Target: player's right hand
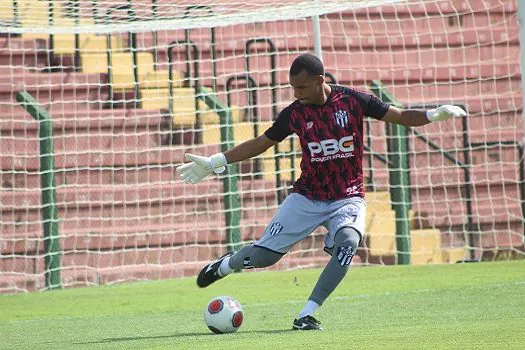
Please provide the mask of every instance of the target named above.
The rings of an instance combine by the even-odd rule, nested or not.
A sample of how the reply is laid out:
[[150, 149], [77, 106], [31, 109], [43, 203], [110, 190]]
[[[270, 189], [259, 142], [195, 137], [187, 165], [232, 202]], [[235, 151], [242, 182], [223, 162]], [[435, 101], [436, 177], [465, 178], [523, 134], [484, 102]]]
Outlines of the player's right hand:
[[207, 157], [186, 153], [184, 157], [192, 162], [180, 166], [176, 169], [184, 183], [189, 183], [196, 184], [200, 182], [205, 178], [214, 173], [219, 174], [225, 171], [227, 163], [226, 159], [223, 153], [219, 153], [215, 154], [210, 157]]

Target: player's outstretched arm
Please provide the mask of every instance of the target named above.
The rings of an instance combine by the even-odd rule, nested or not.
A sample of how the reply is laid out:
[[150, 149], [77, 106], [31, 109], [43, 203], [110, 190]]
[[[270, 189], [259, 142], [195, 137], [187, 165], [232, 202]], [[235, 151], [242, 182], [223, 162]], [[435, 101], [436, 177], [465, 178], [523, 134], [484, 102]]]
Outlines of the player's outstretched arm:
[[416, 110], [402, 109], [392, 106], [391, 105], [382, 120], [386, 122], [394, 123], [410, 127], [413, 126], [420, 126], [439, 121], [445, 121], [453, 117], [466, 116], [466, 112], [460, 107], [452, 105], [443, 105], [437, 108], [425, 111], [423, 110]]
[[214, 173], [219, 174], [225, 171], [227, 165], [251, 158], [262, 153], [278, 142], [270, 139], [264, 135], [265, 134], [240, 144], [223, 153], [216, 153], [209, 157], [190, 154], [186, 152], [185, 157], [190, 162], [180, 166], [175, 170], [180, 174], [181, 179], [186, 183], [190, 183], [195, 184], [200, 182], [208, 176]]

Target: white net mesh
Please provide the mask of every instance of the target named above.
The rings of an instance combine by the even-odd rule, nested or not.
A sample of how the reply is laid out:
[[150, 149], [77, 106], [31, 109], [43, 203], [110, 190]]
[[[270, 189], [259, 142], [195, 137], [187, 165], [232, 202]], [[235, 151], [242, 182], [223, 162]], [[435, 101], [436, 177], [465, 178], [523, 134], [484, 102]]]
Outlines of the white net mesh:
[[[294, 179], [300, 174], [297, 143], [287, 141], [252, 161], [241, 163], [238, 176], [228, 171], [226, 179], [239, 179], [238, 189], [225, 190], [223, 178], [213, 178], [195, 186], [181, 184], [174, 171], [185, 151], [208, 155], [221, 150], [221, 109], [195, 99], [201, 88], [215, 92], [219, 102], [232, 108], [233, 143], [237, 144], [265, 131], [278, 112], [294, 99], [288, 83], [288, 67], [297, 54], [314, 51], [313, 14], [319, 15], [322, 54], [329, 80], [369, 91], [373, 80], [379, 80], [401, 105], [428, 108], [442, 102], [464, 105], [470, 116], [466, 119], [435, 124], [416, 129], [420, 134], [409, 133], [411, 256], [413, 264], [453, 262], [470, 258], [490, 260], [523, 256], [523, 130], [517, 1], [344, 1], [228, 2], [112, 2], [36, 1], [0, 1], [0, 19], [5, 25], [0, 31], [0, 213], [0, 292], [46, 289], [46, 258], [52, 256], [45, 244], [41, 199], [40, 126], [15, 99], [17, 91], [28, 91], [50, 114], [53, 124], [60, 272], [62, 286], [69, 286], [193, 275], [209, 260], [225, 253], [229, 235], [239, 234], [243, 244], [258, 238]], [[353, 261], [357, 264], [395, 263], [397, 259], [395, 217], [392, 205], [387, 164], [395, 150], [388, 150], [385, 123], [372, 121], [366, 125], [364, 172], [368, 186], [367, 238]], [[322, 250], [325, 231], [319, 230], [295, 247], [275, 268], [322, 266], [329, 258]], [[239, 210], [228, 208], [228, 195], [238, 193]], [[231, 220], [230, 214], [239, 214], [239, 221]], [[53, 20], [49, 19], [50, 3], [53, 8]]]
[[57, 0], [45, 1], [23, 0], [18, 1], [2, 0], [0, 4], [0, 19], [8, 25], [6, 31], [12, 33], [32, 32], [61, 33], [81, 32], [92, 33], [103, 33], [127, 30], [140, 31], [148, 31], [159, 28], [185, 29], [227, 26], [229, 25], [303, 18], [352, 9], [364, 8], [393, 3], [405, 2], [401, 0], [361, 0], [339, 1], [317, 0], [264, 1], [260, 0], [240, 1], [231, 1], [225, 0], [208, 3], [200, 1], [180, 1], [176, 3], [167, 0], [155, 1], [127, 0], [121, 1], [99, 0], [83, 1], [73, 0], [61, 1]]

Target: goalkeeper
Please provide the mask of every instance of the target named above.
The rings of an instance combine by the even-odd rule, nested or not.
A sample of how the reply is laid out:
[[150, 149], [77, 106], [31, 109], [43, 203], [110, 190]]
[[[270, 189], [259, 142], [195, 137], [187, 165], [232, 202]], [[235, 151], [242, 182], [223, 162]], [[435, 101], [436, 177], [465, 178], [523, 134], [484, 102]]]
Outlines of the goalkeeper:
[[260, 136], [240, 144], [225, 152], [214, 154], [209, 157], [186, 154], [186, 158], [191, 162], [176, 168], [184, 182], [195, 184], [212, 174], [224, 172], [227, 165], [255, 157], [294, 133], [299, 137], [302, 150], [301, 177], [294, 183], [293, 191], [282, 203], [259, 239], [234, 253], [229, 253], [205, 266], [197, 277], [197, 285], [204, 288], [231, 273], [236, 269], [263, 268], [277, 263], [294, 244], [305, 238], [321, 225], [329, 231], [325, 239], [325, 251], [332, 256], [321, 274], [304, 307], [293, 322], [293, 329], [302, 330], [322, 329], [319, 322], [313, 315], [335, 289], [345, 276], [356, 250], [363, 239], [366, 209], [362, 170], [363, 154], [363, 120], [364, 116], [409, 127], [425, 125], [429, 123], [467, 115], [465, 111], [454, 105], [443, 105], [438, 108], [425, 111], [396, 108], [385, 103], [373, 95], [351, 88], [338, 85], [330, 85], [325, 82], [323, 64], [315, 55], [304, 54], [297, 57], [290, 67], [289, 76], [296, 100], [281, 111], [273, 125]]

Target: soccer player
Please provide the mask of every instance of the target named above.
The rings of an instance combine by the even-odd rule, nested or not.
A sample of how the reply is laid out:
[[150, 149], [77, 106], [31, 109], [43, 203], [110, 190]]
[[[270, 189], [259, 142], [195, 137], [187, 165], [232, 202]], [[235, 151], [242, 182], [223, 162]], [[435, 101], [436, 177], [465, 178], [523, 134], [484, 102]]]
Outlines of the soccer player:
[[289, 77], [296, 100], [281, 111], [274, 123], [262, 135], [240, 144], [225, 152], [215, 154], [210, 157], [186, 154], [186, 158], [191, 162], [176, 168], [184, 182], [196, 184], [209, 175], [222, 173], [228, 164], [239, 162], [261, 154], [293, 133], [299, 137], [302, 151], [301, 176], [294, 184], [293, 191], [282, 203], [260, 238], [255, 243], [246, 246], [234, 253], [228, 253], [205, 266], [197, 277], [197, 286], [206, 287], [237, 269], [262, 268], [270, 266], [278, 262], [294, 244], [305, 238], [321, 224], [328, 230], [324, 249], [331, 257], [302, 310], [293, 322], [293, 329], [302, 330], [322, 329], [319, 322], [314, 316], [315, 312], [335, 289], [345, 276], [356, 250], [363, 239], [366, 209], [362, 170], [363, 152], [363, 117], [367, 116], [381, 121], [409, 126], [421, 126], [433, 122], [447, 120], [452, 117], [466, 116], [465, 111], [458, 106], [444, 105], [428, 111], [403, 109], [388, 105], [373, 95], [351, 88], [338, 85], [330, 85], [325, 82], [323, 64], [315, 55], [304, 54], [297, 57], [290, 66]]

